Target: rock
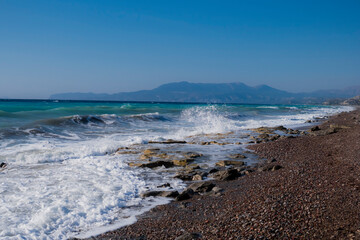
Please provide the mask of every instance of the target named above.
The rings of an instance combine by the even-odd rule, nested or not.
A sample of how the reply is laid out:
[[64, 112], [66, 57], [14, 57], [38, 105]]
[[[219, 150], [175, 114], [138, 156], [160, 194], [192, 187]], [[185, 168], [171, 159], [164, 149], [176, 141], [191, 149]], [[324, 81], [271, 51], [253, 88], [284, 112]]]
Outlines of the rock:
[[117, 151], [116, 154], [137, 154], [140, 152], [134, 151]]
[[311, 128], [310, 131], [312, 132], [319, 131], [320, 130], [319, 126], [315, 126]]
[[201, 235], [197, 233], [186, 233], [182, 235], [175, 238], [175, 240], [193, 240], [200, 239], [201, 237]]
[[169, 139], [165, 141], [150, 141], [147, 143], [152, 144], [185, 144], [188, 142], [184, 141], [180, 141]]
[[277, 131], [275, 130], [279, 131], [283, 131], [283, 132], [287, 131], [287, 128], [283, 126], [276, 126], [278, 127], [274, 127], [273, 130], [274, 130]]
[[258, 133], [263, 134], [261, 133], [271, 134], [275, 131], [274, 130], [270, 128], [266, 127], [258, 127], [260, 128], [252, 129], [252, 130]]
[[262, 133], [261, 135], [260, 133], [257, 137], [261, 139], [265, 139], [269, 138], [270, 135], [266, 133]]
[[150, 191], [142, 193], [140, 195], [141, 198], [152, 197], [150, 196], [154, 197], [158, 196], [163, 197], [175, 198], [179, 195], [178, 191]]
[[191, 189], [186, 189], [175, 198], [176, 201], [181, 201], [189, 199], [194, 195], [194, 191]]
[[209, 174], [215, 173], [219, 171], [220, 170], [216, 168], [212, 168], [211, 170], [210, 168]]
[[0, 168], [6, 168], [7, 166], [8, 165], [4, 162], [1, 162], [0, 164]]
[[171, 187], [170, 183], [167, 183], [157, 186], [157, 188], [162, 188]]
[[216, 185], [210, 182], [197, 182], [195, 183], [194, 183], [188, 186], [186, 189], [190, 189], [194, 191], [192, 192], [201, 193], [208, 192], [212, 190], [214, 186]]
[[190, 163], [194, 161], [194, 159], [190, 159], [190, 158], [188, 159], [182, 159], [172, 160], [172, 163], [177, 166], [181, 166], [184, 167]]
[[148, 155], [153, 155], [157, 154], [160, 150], [161, 149], [155, 148], [151, 149], [148, 149], [144, 150], [143, 154]]
[[238, 159], [243, 158], [241, 159], [248, 158], [244, 155], [240, 154], [233, 154], [228, 156], [230, 157], [228, 158]]
[[139, 167], [148, 168], [154, 168], [164, 166], [165, 168], [169, 168], [174, 166], [173, 162], [165, 161], [157, 161], [153, 162], [145, 163], [139, 165]]
[[224, 181], [233, 180], [237, 178], [241, 175], [236, 169], [229, 169], [225, 170], [219, 171], [213, 174], [213, 176], [216, 180], [220, 180]]
[[215, 186], [214, 188], [213, 186], [212, 192], [217, 193], [223, 192], [225, 190], [219, 187]]
[[196, 175], [196, 173], [195, 172], [192, 172], [188, 173], [179, 173], [174, 176], [174, 178], [176, 178], [180, 179], [184, 181], [191, 181], [194, 175]]
[[246, 164], [242, 161], [238, 161], [226, 160], [222, 160], [224, 161], [220, 161], [215, 164], [218, 166], [227, 166], [231, 165], [238, 166], [242, 166]]
[[203, 180], [203, 177], [199, 174], [197, 174], [192, 177], [192, 181], [198, 181]]
[[200, 169], [200, 166], [198, 164], [192, 163], [194, 164], [190, 164], [185, 167], [186, 170], [191, 170]]
[[140, 167], [143, 163], [134, 162], [130, 162], [129, 161], [128, 166], [133, 167]]
[[188, 152], [184, 154], [184, 157], [189, 158], [194, 158], [192, 159], [197, 158], [203, 156], [203, 154], [201, 154], [194, 152]]

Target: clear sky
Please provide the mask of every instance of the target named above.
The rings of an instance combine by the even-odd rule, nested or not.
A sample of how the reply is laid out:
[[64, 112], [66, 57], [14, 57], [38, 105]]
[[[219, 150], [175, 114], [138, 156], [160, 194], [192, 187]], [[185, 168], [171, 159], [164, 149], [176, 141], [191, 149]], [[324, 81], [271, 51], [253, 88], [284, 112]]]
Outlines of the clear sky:
[[344, 87], [360, 84], [360, 1], [304, 0], [293, 1], [259, 0], [216, 1], [208, 0], [166, 0], [162, 1], [154, 0], [113, 0], [81, 0], [33, 0], [0, 0], [0, 98], [47, 98], [50, 94], [65, 92], [82, 92], [111, 93], [147, 89], [151, 89], [165, 83], [177, 81], [204, 82], [242, 82], [251, 86], [266, 84], [281, 89], [295, 92]]

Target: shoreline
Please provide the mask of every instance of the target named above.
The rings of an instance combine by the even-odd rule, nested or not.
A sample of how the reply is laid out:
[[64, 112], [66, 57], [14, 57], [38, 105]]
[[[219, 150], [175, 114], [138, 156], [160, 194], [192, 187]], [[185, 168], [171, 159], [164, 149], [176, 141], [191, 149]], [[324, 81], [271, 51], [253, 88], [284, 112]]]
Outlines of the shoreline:
[[[320, 130], [315, 130], [312, 134], [295, 138], [285, 138], [271, 142], [255, 144], [249, 147], [261, 157], [269, 160], [276, 159], [276, 164], [282, 167], [277, 171], [256, 171], [232, 181], [219, 181], [213, 180], [207, 181], [224, 190], [220, 194], [211, 196], [203, 195], [195, 195], [190, 199], [182, 201], [174, 201], [168, 204], [158, 206], [139, 217], [136, 223], [90, 238], [94, 239], [174, 239], [181, 236], [191, 238], [177, 238], [181, 239], [216, 239], [261, 238], [337, 238], [341, 237], [354, 238], [360, 237], [360, 209], [359, 205], [360, 193], [360, 180], [358, 176], [360, 172], [360, 164], [355, 160], [360, 159], [360, 127], [360, 111], [358, 109], [351, 112], [338, 114], [324, 121], [320, 126]], [[274, 164], [269, 162], [262, 167]], [[328, 131], [335, 126], [337, 130]]]

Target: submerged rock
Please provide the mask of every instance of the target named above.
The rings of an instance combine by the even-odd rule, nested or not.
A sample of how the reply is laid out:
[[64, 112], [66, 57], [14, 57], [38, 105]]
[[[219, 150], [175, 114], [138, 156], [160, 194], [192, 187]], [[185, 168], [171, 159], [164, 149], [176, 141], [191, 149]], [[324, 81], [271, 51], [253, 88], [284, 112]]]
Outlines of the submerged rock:
[[169, 139], [165, 141], [150, 141], [147, 143], [152, 144], [185, 144], [188, 142], [184, 141], [180, 141]]
[[178, 191], [150, 191], [142, 193], [140, 195], [141, 198], [144, 198], [153, 196], [154, 197], [158, 196], [163, 197], [175, 198], [179, 195]]
[[227, 166], [231, 165], [238, 166], [242, 166], [246, 164], [242, 161], [228, 160], [223, 160], [216, 163], [217, 166]]
[[245, 155], [241, 154], [233, 154], [229, 155], [229, 158], [238, 159], [241, 159], [239, 158], [243, 159], [247, 158]]
[[172, 160], [172, 163], [177, 166], [181, 166], [184, 167], [190, 163], [194, 161], [194, 159], [190, 158], [186, 159], [182, 159]]
[[174, 166], [173, 162], [165, 161], [154, 161], [156, 162], [143, 163], [139, 165], [139, 167], [148, 168], [154, 168], [164, 166], [165, 168], [169, 168]]

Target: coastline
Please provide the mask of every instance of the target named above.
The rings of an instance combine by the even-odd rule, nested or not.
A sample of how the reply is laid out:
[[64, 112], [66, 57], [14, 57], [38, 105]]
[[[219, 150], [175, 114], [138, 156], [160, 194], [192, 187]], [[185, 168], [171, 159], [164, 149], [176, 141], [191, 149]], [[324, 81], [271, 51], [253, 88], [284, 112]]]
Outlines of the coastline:
[[[195, 195], [190, 199], [182, 201], [174, 201], [168, 204], [155, 207], [151, 211], [141, 215], [136, 223], [92, 238], [94, 239], [174, 239], [181, 236], [190, 238], [177, 238], [181, 239], [190, 239], [198, 237], [205, 239], [236, 239], [240, 238], [249, 239], [256, 238], [356, 238], [360, 237], [360, 209], [359, 205], [360, 193], [360, 167], [357, 161], [360, 156], [360, 111], [358, 109], [348, 113], [341, 113], [332, 117], [321, 124], [319, 132], [315, 130], [312, 134], [295, 138], [286, 138], [271, 142], [258, 144], [250, 146], [261, 158], [269, 159], [276, 159], [276, 163], [282, 167], [277, 171], [256, 171], [232, 181], [210, 181], [225, 190], [217, 196]], [[327, 130], [336, 127], [336, 131], [332, 132]]]

